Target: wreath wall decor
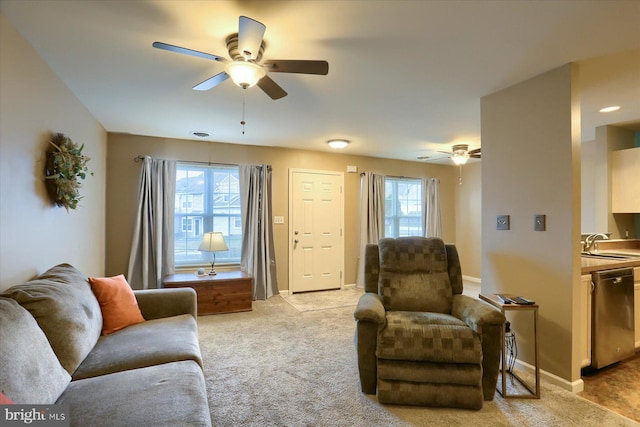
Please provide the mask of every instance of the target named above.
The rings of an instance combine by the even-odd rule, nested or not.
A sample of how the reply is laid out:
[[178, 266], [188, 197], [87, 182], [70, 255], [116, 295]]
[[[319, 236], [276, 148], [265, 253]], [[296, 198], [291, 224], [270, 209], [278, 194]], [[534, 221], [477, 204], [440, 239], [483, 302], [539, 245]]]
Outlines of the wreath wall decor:
[[85, 179], [88, 172], [87, 164], [90, 158], [82, 154], [84, 144], [79, 146], [62, 133], [54, 133], [49, 140], [49, 145], [46, 152], [45, 171], [45, 184], [49, 195], [53, 202], [58, 206], [63, 207], [68, 211], [71, 209], [76, 209], [81, 198], [79, 190], [82, 185], [81, 181]]

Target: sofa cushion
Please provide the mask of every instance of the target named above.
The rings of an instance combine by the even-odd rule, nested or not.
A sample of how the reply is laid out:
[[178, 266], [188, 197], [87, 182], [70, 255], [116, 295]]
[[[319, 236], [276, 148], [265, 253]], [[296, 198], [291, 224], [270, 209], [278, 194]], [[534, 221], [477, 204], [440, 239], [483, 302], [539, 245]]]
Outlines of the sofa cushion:
[[45, 334], [62, 365], [71, 375], [77, 367], [91, 350], [100, 336], [102, 328], [102, 317], [99, 304], [93, 293], [85, 276], [79, 271], [69, 264], [61, 264], [52, 268], [33, 280], [10, 288], [2, 295], [14, 299], [29, 311]]
[[0, 392], [10, 398], [13, 402], [21, 404], [53, 404], [68, 385], [71, 379], [69, 374], [62, 367], [45, 335], [29, 312], [12, 299], [0, 298]]
[[203, 373], [198, 364], [192, 361], [182, 361], [120, 372], [96, 377], [73, 381], [61, 396], [56, 403], [69, 405], [71, 427], [99, 426], [103, 427], [118, 426], [154, 427], [159, 426], [210, 426], [211, 422]]
[[95, 347], [83, 362], [73, 374], [74, 380], [97, 376], [115, 372], [144, 367], [180, 360], [192, 360], [202, 366], [202, 362], [198, 338], [197, 324], [193, 316], [186, 314], [167, 318], [156, 319], [133, 325], [109, 335], [100, 337]]
[[99, 302], [103, 319], [102, 334], [107, 335], [131, 325], [143, 322], [145, 320], [142, 315], [135, 296], [130, 286], [122, 274], [114, 277], [104, 278], [89, 278], [89, 282], [92, 290]]
[[438, 238], [403, 237], [395, 239], [381, 239], [378, 244], [379, 248], [380, 268], [379, 279], [379, 293], [383, 298], [383, 304], [386, 310], [424, 311], [444, 313], [451, 313], [453, 293], [448, 272], [447, 255], [444, 242]]

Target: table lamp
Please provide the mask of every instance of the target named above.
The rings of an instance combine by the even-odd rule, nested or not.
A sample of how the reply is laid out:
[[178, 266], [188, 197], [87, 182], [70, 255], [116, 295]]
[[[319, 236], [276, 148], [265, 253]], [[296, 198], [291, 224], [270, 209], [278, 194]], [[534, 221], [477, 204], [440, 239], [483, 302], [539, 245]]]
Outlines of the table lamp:
[[215, 252], [222, 251], [227, 251], [228, 248], [224, 240], [222, 232], [207, 232], [203, 234], [203, 239], [197, 251], [205, 252], [209, 252], [213, 254], [213, 259], [211, 262], [211, 270], [207, 275], [216, 275], [216, 271], [214, 270], [215, 258]]

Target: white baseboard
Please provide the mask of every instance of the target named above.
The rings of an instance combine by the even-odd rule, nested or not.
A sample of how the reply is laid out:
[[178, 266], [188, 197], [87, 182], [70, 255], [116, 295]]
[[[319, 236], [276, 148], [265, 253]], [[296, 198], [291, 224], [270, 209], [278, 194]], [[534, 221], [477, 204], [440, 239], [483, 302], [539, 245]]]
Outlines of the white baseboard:
[[480, 284], [481, 283], [481, 279], [476, 277], [463, 275], [463, 280], [471, 282]]
[[[577, 393], [584, 390], [584, 381], [581, 379], [571, 382], [564, 379], [544, 370], [540, 369], [540, 380], [557, 386], [570, 392]], [[522, 361], [516, 359], [515, 363], [517, 367], [533, 377], [535, 377], [535, 371], [534, 366]]]

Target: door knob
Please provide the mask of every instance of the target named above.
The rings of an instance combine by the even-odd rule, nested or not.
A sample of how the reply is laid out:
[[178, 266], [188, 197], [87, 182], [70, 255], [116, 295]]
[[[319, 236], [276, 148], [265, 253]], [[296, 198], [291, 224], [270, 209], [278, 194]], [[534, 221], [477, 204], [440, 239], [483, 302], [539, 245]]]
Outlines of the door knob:
[[294, 244], [300, 243], [299, 242], [296, 238], [294, 241]]

